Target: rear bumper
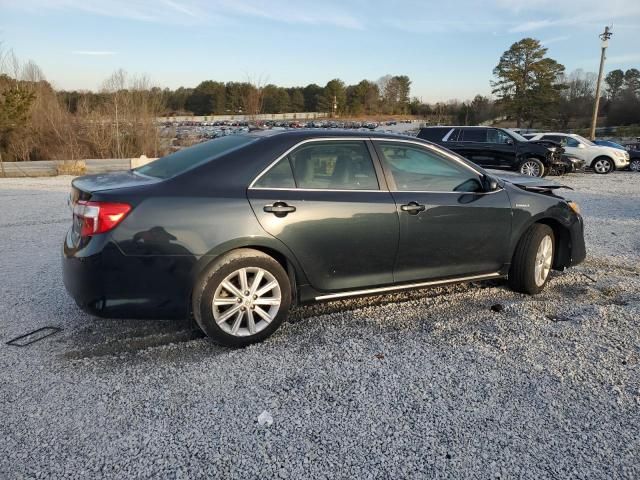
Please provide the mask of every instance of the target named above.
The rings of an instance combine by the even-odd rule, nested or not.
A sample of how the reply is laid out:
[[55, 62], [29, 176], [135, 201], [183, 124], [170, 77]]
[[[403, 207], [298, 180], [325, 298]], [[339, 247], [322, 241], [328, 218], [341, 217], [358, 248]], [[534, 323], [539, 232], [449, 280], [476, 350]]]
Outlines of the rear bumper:
[[62, 258], [63, 279], [66, 290], [82, 310], [92, 315], [113, 318], [185, 318], [189, 312], [190, 288], [190, 274], [194, 263], [189, 257], [171, 256], [139, 257], [125, 256], [115, 244], [108, 242], [98, 248], [87, 247], [79, 251], [71, 247], [68, 237], [63, 245]]

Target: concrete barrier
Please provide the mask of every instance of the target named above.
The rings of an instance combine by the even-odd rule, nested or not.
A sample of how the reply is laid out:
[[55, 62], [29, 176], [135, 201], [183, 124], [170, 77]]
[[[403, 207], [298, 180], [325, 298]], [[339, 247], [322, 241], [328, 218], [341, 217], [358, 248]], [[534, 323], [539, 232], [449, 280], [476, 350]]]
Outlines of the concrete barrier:
[[0, 171], [0, 177], [33, 177], [54, 176], [62, 174], [78, 175], [87, 174], [94, 174], [128, 170], [134, 168], [144, 165], [156, 159], [154, 158], [148, 158], [144, 155], [138, 158], [112, 159], [58, 160], [23, 162], [3, 162]]

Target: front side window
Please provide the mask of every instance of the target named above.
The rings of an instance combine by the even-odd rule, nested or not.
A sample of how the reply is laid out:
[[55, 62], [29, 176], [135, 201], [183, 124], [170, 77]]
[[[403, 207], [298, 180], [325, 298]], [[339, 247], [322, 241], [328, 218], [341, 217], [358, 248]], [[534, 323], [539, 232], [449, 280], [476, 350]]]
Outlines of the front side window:
[[365, 190], [377, 190], [379, 187], [373, 163], [365, 142], [361, 141], [329, 141], [325, 142], [311, 142], [300, 147], [288, 155], [297, 187], [307, 189]]
[[487, 133], [487, 142], [495, 144], [507, 144], [514, 143], [512, 139], [509, 135], [502, 131], [495, 129], [489, 129]]
[[568, 147], [572, 147], [576, 148], [579, 146], [580, 142], [574, 138], [570, 137], [566, 137], [566, 146]]
[[477, 174], [461, 164], [441, 156], [434, 152], [418, 146], [394, 143], [380, 142], [379, 146], [383, 159], [390, 171], [398, 191], [463, 192], [476, 192], [482, 189]]

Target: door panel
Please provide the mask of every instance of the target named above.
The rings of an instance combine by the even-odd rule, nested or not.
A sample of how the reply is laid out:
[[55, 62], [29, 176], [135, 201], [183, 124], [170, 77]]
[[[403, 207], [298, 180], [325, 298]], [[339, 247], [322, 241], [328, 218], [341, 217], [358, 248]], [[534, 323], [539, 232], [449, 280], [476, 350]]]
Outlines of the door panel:
[[[420, 192], [392, 192], [399, 208], [398, 212], [400, 221], [400, 242], [396, 264], [394, 270], [394, 281], [399, 282], [497, 272], [508, 260], [509, 242], [511, 227], [511, 212], [509, 200], [504, 190], [493, 193], [442, 193]], [[402, 205], [407, 205], [413, 202], [424, 206], [425, 210], [414, 214], [401, 210]]]
[[457, 147], [456, 151], [469, 160], [481, 166], [488, 167], [498, 165], [493, 152], [487, 142], [487, 129], [483, 128], [462, 128], [461, 133], [458, 139]]
[[386, 186], [380, 169], [373, 163], [368, 145], [365, 141], [346, 138], [342, 140], [312, 141], [304, 142], [262, 175], [248, 191], [248, 196], [253, 209], [263, 228], [286, 245], [294, 254], [302, 266], [309, 281], [314, 289], [327, 291], [352, 289], [393, 283], [393, 266], [398, 244], [398, 218], [393, 198], [387, 189], [380, 190], [381, 184]]
[[[326, 291], [352, 289], [393, 283], [393, 266], [398, 244], [398, 217], [394, 200], [388, 191], [366, 192], [344, 191], [264, 190], [248, 190], [250, 203], [262, 227], [270, 234], [282, 241], [295, 254], [312, 286], [317, 289]], [[296, 209], [285, 216], [263, 211], [266, 205], [272, 205], [277, 202], [282, 202]]]
[[496, 272], [507, 262], [511, 225], [511, 206], [507, 193], [503, 190], [484, 192], [479, 173], [464, 163], [444, 156], [427, 146], [386, 140], [374, 142], [397, 206], [400, 225], [400, 238], [394, 272], [394, 281], [400, 282], [427, 280]]
[[503, 168], [513, 168], [515, 163], [515, 141], [502, 131], [495, 129], [487, 129], [487, 145], [493, 157], [493, 165]]

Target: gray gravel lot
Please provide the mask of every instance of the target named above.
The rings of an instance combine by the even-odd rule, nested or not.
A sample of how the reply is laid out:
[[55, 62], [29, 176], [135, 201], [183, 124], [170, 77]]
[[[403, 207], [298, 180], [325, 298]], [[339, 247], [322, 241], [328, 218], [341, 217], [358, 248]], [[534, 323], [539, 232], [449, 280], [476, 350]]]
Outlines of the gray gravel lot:
[[[554, 276], [544, 294], [532, 298], [510, 292], [502, 282], [479, 283], [325, 304], [298, 309], [276, 335], [262, 344], [235, 351], [215, 346], [198, 334], [189, 322], [95, 319], [79, 311], [63, 289], [59, 261], [60, 242], [70, 222], [66, 201], [70, 178], [0, 179], [0, 478], [65, 477], [276, 478], [386, 478], [427, 477], [484, 478], [640, 478], [640, 175], [622, 172], [606, 176], [572, 175], [560, 180], [576, 189], [565, 194], [582, 204], [589, 255], [585, 265]], [[6, 340], [47, 324], [64, 328], [61, 333], [23, 348], [6, 346]], [[259, 425], [257, 417], [266, 409], [274, 418], [272, 426]], [[490, 306], [499, 303], [505, 307], [501, 313], [492, 312]]]

